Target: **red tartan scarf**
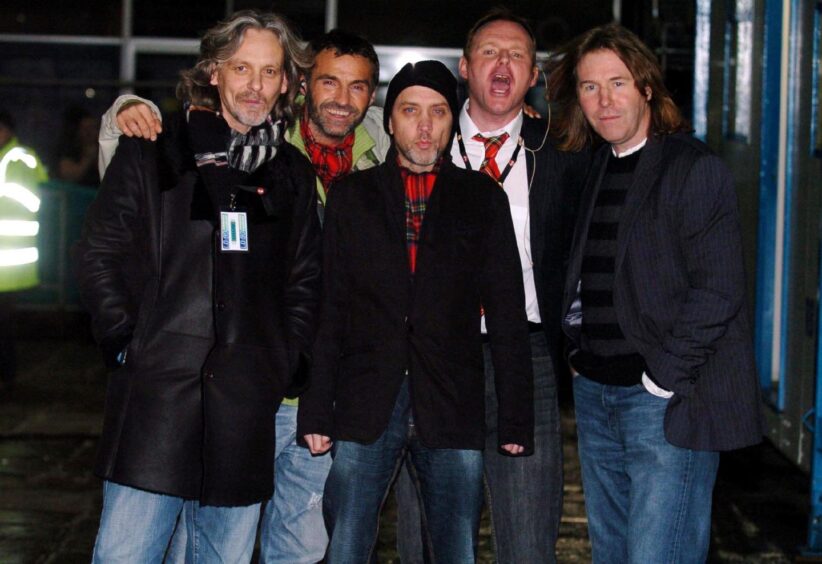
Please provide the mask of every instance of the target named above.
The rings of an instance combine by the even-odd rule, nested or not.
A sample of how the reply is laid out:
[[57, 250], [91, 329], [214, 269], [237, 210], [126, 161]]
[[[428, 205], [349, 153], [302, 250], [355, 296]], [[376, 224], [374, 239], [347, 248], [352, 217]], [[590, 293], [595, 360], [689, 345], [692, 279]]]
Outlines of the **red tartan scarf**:
[[300, 121], [300, 130], [306, 151], [315, 171], [327, 193], [330, 184], [346, 175], [351, 171], [353, 164], [353, 154], [354, 132], [350, 133], [340, 145], [330, 146], [319, 143], [312, 136], [308, 123], [307, 111]]
[[428, 200], [435, 184], [439, 169], [439, 161], [430, 172], [416, 173], [400, 165], [400, 170], [405, 190], [406, 226], [406, 233], [409, 265], [411, 273], [415, 273], [417, 252], [420, 232]]

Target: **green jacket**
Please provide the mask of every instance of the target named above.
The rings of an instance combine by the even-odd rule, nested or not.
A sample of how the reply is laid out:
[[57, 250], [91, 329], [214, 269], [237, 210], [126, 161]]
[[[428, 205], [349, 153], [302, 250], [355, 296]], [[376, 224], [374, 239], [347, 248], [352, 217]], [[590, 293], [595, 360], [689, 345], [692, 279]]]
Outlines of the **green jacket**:
[[[353, 149], [353, 162], [352, 171], [362, 171], [373, 167], [383, 162], [390, 145], [390, 139], [383, 129], [382, 107], [371, 106], [368, 110], [364, 119], [356, 128]], [[286, 134], [286, 140], [293, 145], [302, 153], [308, 157], [300, 130], [301, 116]], [[324, 206], [326, 197], [325, 191], [319, 178], [317, 178], [317, 192], [320, 203]]]

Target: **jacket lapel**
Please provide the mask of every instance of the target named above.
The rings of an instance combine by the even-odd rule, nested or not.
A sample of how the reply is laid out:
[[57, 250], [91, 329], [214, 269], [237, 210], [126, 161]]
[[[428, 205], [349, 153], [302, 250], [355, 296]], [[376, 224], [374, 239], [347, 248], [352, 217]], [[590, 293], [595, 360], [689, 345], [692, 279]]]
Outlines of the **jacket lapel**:
[[606, 168], [607, 161], [610, 153], [610, 146], [603, 146], [595, 154], [581, 199], [579, 209], [585, 214], [577, 218], [571, 249], [570, 262], [567, 275], [563, 308], [563, 316], [566, 313], [576, 292], [581, 273], [581, 265], [590, 224], [592, 217], [596, 200]]
[[[541, 266], [544, 247], [545, 220], [550, 217], [549, 177], [556, 174], [556, 168], [552, 166], [548, 149], [549, 141], [547, 137], [547, 124], [544, 120], [540, 120], [524, 116], [521, 132], [524, 144], [523, 152], [526, 163], [530, 222], [530, 236], [529, 240], [533, 264]], [[535, 267], [535, 276], [539, 276], [539, 269]], [[551, 178], [557, 183], [558, 179]]]
[[627, 194], [626, 199], [619, 226], [617, 237], [617, 254], [615, 264], [615, 274], [619, 272], [627, 249], [627, 244], [633, 225], [636, 220], [643, 203], [654, 186], [660, 173], [660, 162], [662, 157], [664, 142], [664, 136], [655, 137], [651, 135], [642, 151], [633, 180]]

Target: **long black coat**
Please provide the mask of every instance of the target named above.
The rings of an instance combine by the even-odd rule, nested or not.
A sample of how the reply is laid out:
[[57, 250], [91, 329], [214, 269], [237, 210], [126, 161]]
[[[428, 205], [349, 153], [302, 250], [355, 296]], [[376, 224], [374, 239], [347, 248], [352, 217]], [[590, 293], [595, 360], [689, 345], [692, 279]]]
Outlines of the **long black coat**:
[[486, 176], [457, 168], [449, 161], [443, 163], [427, 205], [421, 230], [416, 273], [412, 278], [408, 263], [403, 185], [393, 149], [382, 166], [345, 177], [330, 190], [324, 225], [324, 282], [323, 299], [310, 388], [301, 399], [298, 420], [298, 434], [318, 433], [337, 439], [371, 444], [386, 428], [402, 381], [408, 376], [415, 424], [423, 443], [432, 448], [482, 449], [485, 445], [483, 360], [480, 327], [480, 304], [484, 305], [497, 379], [500, 444], [513, 443], [524, 445], [528, 454], [533, 449], [533, 388], [528, 333], [520, 264], [508, 203], [504, 192]]
[[563, 294], [569, 255], [578, 205], [588, 168], [590, 154], [586, 151], [574, 153], [558, 151], [548, 133], [546, 120], [524, 116], [521, 132], [525, 147], [525, 155], [529, 185], [530, 242], [534, 271], [534, 278], [541, 321], [556, 373], [567, 373], [567, 364], [563, 357], [564, 341], [561, 327]]
[[[746, 302], [739, 219], [732, 176], [725, 165], [705, 145], [685, 134], [650, 136], [640, 158], [622, 213], [617, 238], [614, 287], [614, 304], [619, 324], [627, 340], [643, 357], [653, 378], [663, 387], [674, 392], [665, 416], [666, 440], [677, 446], [698, 450], [728, 450], [760, 442], [762, 434], [761, 409]], [[596, 198], [611, 146], [603, 146], [596, 154], [583, 197], [568, 273], [563, 311], [567, 312], [577, 292], [587, 235]], [[564, 325], [571, 340], [579, 344], [579, 326]]]
[[[271, 497], [273, 484], [274, 414], [300, 360], [310, 349], [319, 299], [320, 269], [320, 232], [315, 208], [314, 173], [308, 161], [287, 143], [280, 146], [277, 156], [250, 175], [239, 175], [242, 185], [265, 187], [265, 194], [207, 182], [195, 166], [184, 123], [172, 124], [156, 144], [122, 137], [115, 156], [87, 216], [83, 235], [75, 250], [75, 263], [84, 302], [91, 313], [95, 335], [108, 357], [127, 344], [127, 363], [110, 374], [96, 473], [102, 478], [137, 488], [192, 499], [215, 505], [248, 505]], [[237, 204], [248, 209], [249, 253], [220, 253], [217, 208], [228, 203], [229, 192], [237, 191]]]

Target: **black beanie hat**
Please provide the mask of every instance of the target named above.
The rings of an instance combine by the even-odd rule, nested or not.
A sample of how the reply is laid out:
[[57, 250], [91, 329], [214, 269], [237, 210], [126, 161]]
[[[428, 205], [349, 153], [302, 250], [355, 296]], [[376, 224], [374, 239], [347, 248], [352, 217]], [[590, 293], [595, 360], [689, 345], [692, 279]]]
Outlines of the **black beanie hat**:
[[384, 130], [389, 133], [389, 121], [394, 103], [401, 92], [405, 89], [412, 86], [421, 86], [429, 88], [443, 95], [449, 105], [454, 123], [458, 120], [459, 109], [457, 99], [457, 82], [454, 76], [443, 63], [435, 60], [427, 60], [414, 63], [408, 63], [394, 76], [389, 84], [384, 105]]

